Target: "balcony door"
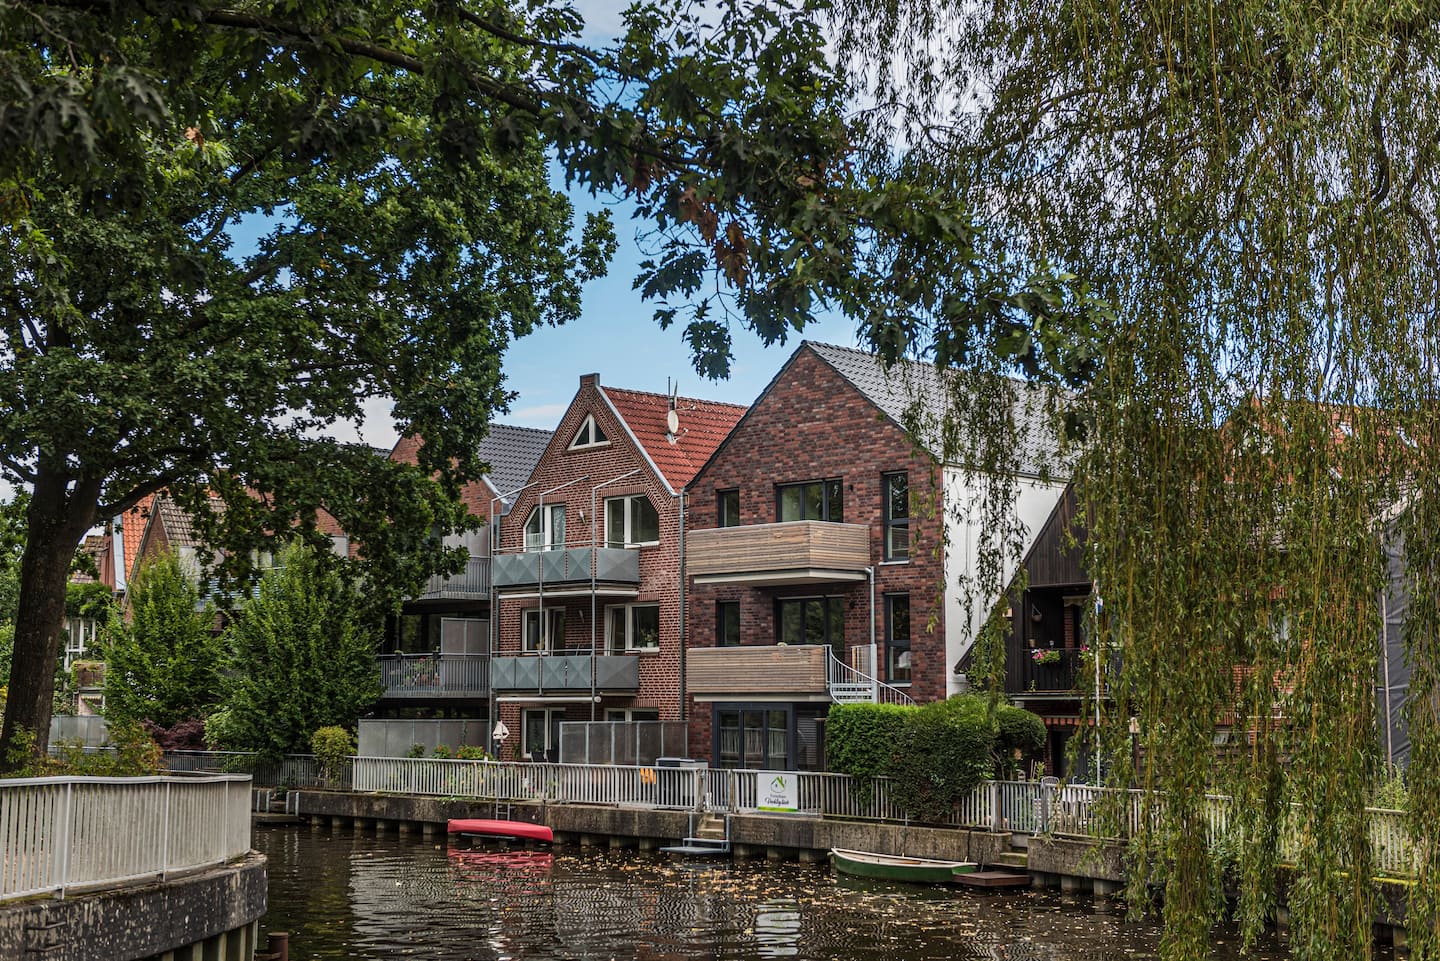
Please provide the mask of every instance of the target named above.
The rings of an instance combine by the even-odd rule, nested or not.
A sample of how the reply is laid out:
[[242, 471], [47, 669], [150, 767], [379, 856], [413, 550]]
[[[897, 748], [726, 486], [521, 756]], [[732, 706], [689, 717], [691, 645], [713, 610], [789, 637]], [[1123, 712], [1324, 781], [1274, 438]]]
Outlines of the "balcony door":
[[441, 619], [441, 642], [440, 651], [442, 655], [482, 655], [488, 653], [488, 620], [479, 618], [468, 618], [446, 617]]
[[716, 766], [726, 768], [764, 770], [788, 770], [793, 767], [791, 746], [793, 741], [791, 711], [788, 705], [767, 705], [739, 706], [717, 705], [714, 714], [714, 755]]

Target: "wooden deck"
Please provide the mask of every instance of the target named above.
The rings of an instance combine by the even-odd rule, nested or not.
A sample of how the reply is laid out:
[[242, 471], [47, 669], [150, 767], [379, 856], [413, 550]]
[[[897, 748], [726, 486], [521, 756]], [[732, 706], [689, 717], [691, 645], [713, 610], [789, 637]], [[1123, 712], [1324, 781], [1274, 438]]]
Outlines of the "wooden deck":
[[1032, 881], [1028, 872], [1024, 873], [1006, 870], [989, 869], [965, 874], [957, 874], [952, 877], [953, 883], [969, 887], [989, 889], [1014, 888], [1029, 887]]

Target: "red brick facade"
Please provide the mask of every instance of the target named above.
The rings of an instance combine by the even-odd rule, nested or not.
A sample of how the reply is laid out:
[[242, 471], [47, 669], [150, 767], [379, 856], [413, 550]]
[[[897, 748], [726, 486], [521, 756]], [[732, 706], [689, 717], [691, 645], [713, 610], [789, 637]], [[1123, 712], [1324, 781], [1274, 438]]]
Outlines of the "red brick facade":
[[[677, 720], [683, 715], [680, 701], [681, 639], [679, 535], [679, 499], [644, 448], [637, 444], [595, 375], [587, 375], [530, 478], [534, 485], [518, 496], [501, 526], [500, 553], [512, 553], [523, 549], [525, 523], [541, 501], [541, 492], [571, 484], [543, 497], [544, 505], [565, 504], [566, 547], [582, 547], [605, 542], [606, 500], [639, 493], [646, 496], [660, 519], [658, 544], [638, 547], [640, 575], [637, 596], [598, 595], [593, 606], [589, 594], [544, 602], [546, 608], [564, 607], [564, 649], [589, 652], [593, 636], [597, 649], [604, 653], [606, 606], [617, 604], [659, 604], [659, 649], [628, 654], [639, 659], [639, 691], [633, 696], [609, 696], [594, 706], [593, 718], [603, 720], [607, 709], [646, 709], [656, 711], [660, 720]], [[506, 599], [502, 592], [497, 603], [499, 654], [513, 654], [522, 651], [524, 613], [541, 605], [537, 597]], [[609, 440], [606, 445], [575, 450], [569, 448], [589, 416]], [[519, 741], [521, 709], [550, 706], [538, 701], [533, 704], [501, 704], [499, 715]], [[744, 409], [681, 398], [683, 405], [699, 405], [733, 423]], [[565, 710], [564, 720], [591, 720], [591, 704], [556, 704], [553, 708]], [[637, 472], [593, 493], [592, 488], [632, 471]], [[690, 439], [691, 448], [699, 441], [698, 435]], [[695, 463], [702, 463], [709, 449]]]
[[[687, 530], [717, 527], [718, 491], [738, 489], [740, 525], [775, 523], [779, 485], [841, 477], [844, 523], [870, 525], [871, 561], [875, 574], [874, 635], [881, 662], [885, 657], [885, 595], [909, 594], [912, 681], [906, 690], [918, 703], [945, 698], [948, 666], [945, 662], [944, 613], [938, 603], [943, 585], [941, 471], [928, 453], [917, 452], [902, 429], [884, 416], [862, 393], [809, 348], [802, 346], [690, 485]], [[846, 649], [867, 648], [872, 638], [869, 582], [760, 588], [743, 585], [692, 585], [689, 600], [689, 648], [716, 647], [717, 603], [739, 601], [742, 645], [768, 645], [777, 643], [776, 602], [787, 597], [843, 596]], [[911, 494], [911, 545], [909, 561], [883, 562], [882, 474], [908, 471]], [[695, 703], [690, 714], [690, 749], [693, 757], [710, 757], [712, 740], [710, 704]]]

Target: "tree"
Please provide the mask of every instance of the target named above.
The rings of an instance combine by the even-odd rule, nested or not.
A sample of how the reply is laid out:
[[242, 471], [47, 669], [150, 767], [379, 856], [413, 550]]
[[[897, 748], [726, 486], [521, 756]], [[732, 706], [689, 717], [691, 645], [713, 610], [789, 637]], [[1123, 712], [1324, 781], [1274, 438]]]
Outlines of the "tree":
[[241, 608], [225, 636], [225, 691], [220, 713], [206, 729], [220, 735], [224, 747], [275, 755], [306, 751], [316, 730], [326, 727], [350, 728], [383, 691], [373, 649], [378, 626], [364, 616], [364, 604], [352, 586], [321, 560], [321, 554], [303, 543], [294, 543], [277, 558], [277, 567], [261, 577], [258, 595]]
[[[1375, 697], [1386, 530], [1403, 533], [1411, 608], [1406, 627], [1411, 677], [1412, 801], [1419, 870], [1409, 909], [1416, 957], [1439, 957], [1440, 787], [1440, 536], [1440, 383], [1436, 363], [1440, 155], [1432, 135], [1440, 115], [1440, 24], [1434, 4], [1239, 2], [1005, 4], [851, 0], [842, 49], [875, 66], [876, 139], [902, 139], [918, 178], [949, 186], [989, 213], [990, 238], [1020, 267], [1043, 262], [1079, 276], [1114, 308], [1094, 315], [1096, 330], [1051, 328], [1059, 340], [1092, 340], [1096, 365], [1075, 413], [1087, 439], [1075, 476], [1088, 537], [1087, 564], [1103, 601], [1091, 643], [1107, 667], [1108, 691], [1093, 691], [1105, 722], [1097, 733], [1115, 785], [1154, 788], [1167, 802], [1148, 812], [1132, 845], [1132, 909], [1147, 907], [1152, 864], [1164, 880], [1165, 959], [1209, 957], [1218, 864], [1206, 843], [1207, 791], [1234, 793], [1239, 915], [1248, 942], [1274, 913], [1276, 868], [1286, 836], [1304, 836], [1288, 898], [1296, 957], [1321, 960], [1369, 956], [1373, 910], [1366, 802], [1377, 779]], [[1247, 719], [1249, 749], [1221, 754], [1212, 745], [1225, 717]], [[995, 369], [1011, 362], [1006, 343], [976, 338], [966, 363]], [[955, 410], [950, 425], [974, 424], [967, 411]], [[1134, 770], [1131, 737], [1147, 765]]]
[[[608, 217], [592, 217], [578, 230], [569, 203], [549, 185], [552, 157], [575, 186], [629, 196], [654, 228], [654, 256], [638, 279], [663, 325], [682, 319], [702, 371], [724, 373], [732, 323], [780, 341], [824, 305], [853, 315], [893, 358], [904, 330], [924, 316], [1049, 316], [1073, 309], [1055, 278], [988, 271], [974, 255], [972, 221], [948, 194], [929, 195], [893, 178], [891, 150], [863, 152], [846, 115], [848, 86], [827, 59], [822, 6], [735, 3], [711, 27], [679, 0], [631, 9], [624, 38], [604, 50], [576, 43], [581, 21], [564, 3], [297, 3], [230, 6], [216, 0], [115, 5], [62, 0], [0, 5], [0, 475], [29, 491], [29, 545], [22, 562], [12, 695], [0, 737], [0, 754], [22, 727], [44, 746], [52, 662], [67, 560], [86, 529], [167, 488], [224, 554], [221, 578], [244, 577], [258, 542], [296, 535], [316, 541], [315, 512], [327, 508], [366, 549], [361, 563], [375, 598], [390, 601], [462, 559], [431, 535], [468, 524], [456, 486], [482, 471], [474, 450], [492, 412], [505, 406], [499, 359], [511, 337], [577, 316], [579, 283], [601, 272], [614, 243]], [[394, 397], [397, 425], [427, 440], [413, 468], [317, 438], [377, 396]], [[233, 248], [234, 225], [265, 215], [266, 232], [253, 252]]]
[[106, 629], [106, 669], [104, 691], [107, 718], [122, 722], [146, 722], [164, 729], [204, 718], [220, 697], [220, 646], [214, 632], [216, 612], [210, 604], [203, 601], [195, 584], [185, 575], [175, 554], [165, 553], [143, 560], [130, 584], [126, 615], [116, 610]]

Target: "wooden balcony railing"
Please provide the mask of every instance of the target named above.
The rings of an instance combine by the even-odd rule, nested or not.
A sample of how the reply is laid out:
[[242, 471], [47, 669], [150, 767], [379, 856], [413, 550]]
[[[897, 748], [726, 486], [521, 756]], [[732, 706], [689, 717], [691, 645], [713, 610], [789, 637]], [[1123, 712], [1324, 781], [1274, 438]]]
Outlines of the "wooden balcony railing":
[[790, 522], [689, 531], [686, 546], [686, 571], [699, 579], [785, 583], [802, 582], [808, 580], [863, 580], [865, 568], [870, 564], [870, 528], [865, 525], [832, 523], [819, 521]]
[[686, 651], [686, 684], [688, 693], [702, 697], [741, 697], [749, 695], [782, 695], [810, 696], [827, 695], [829, 647], [814, 645], [783, 646], [757, 645], [719, 648], [697, 648]]

